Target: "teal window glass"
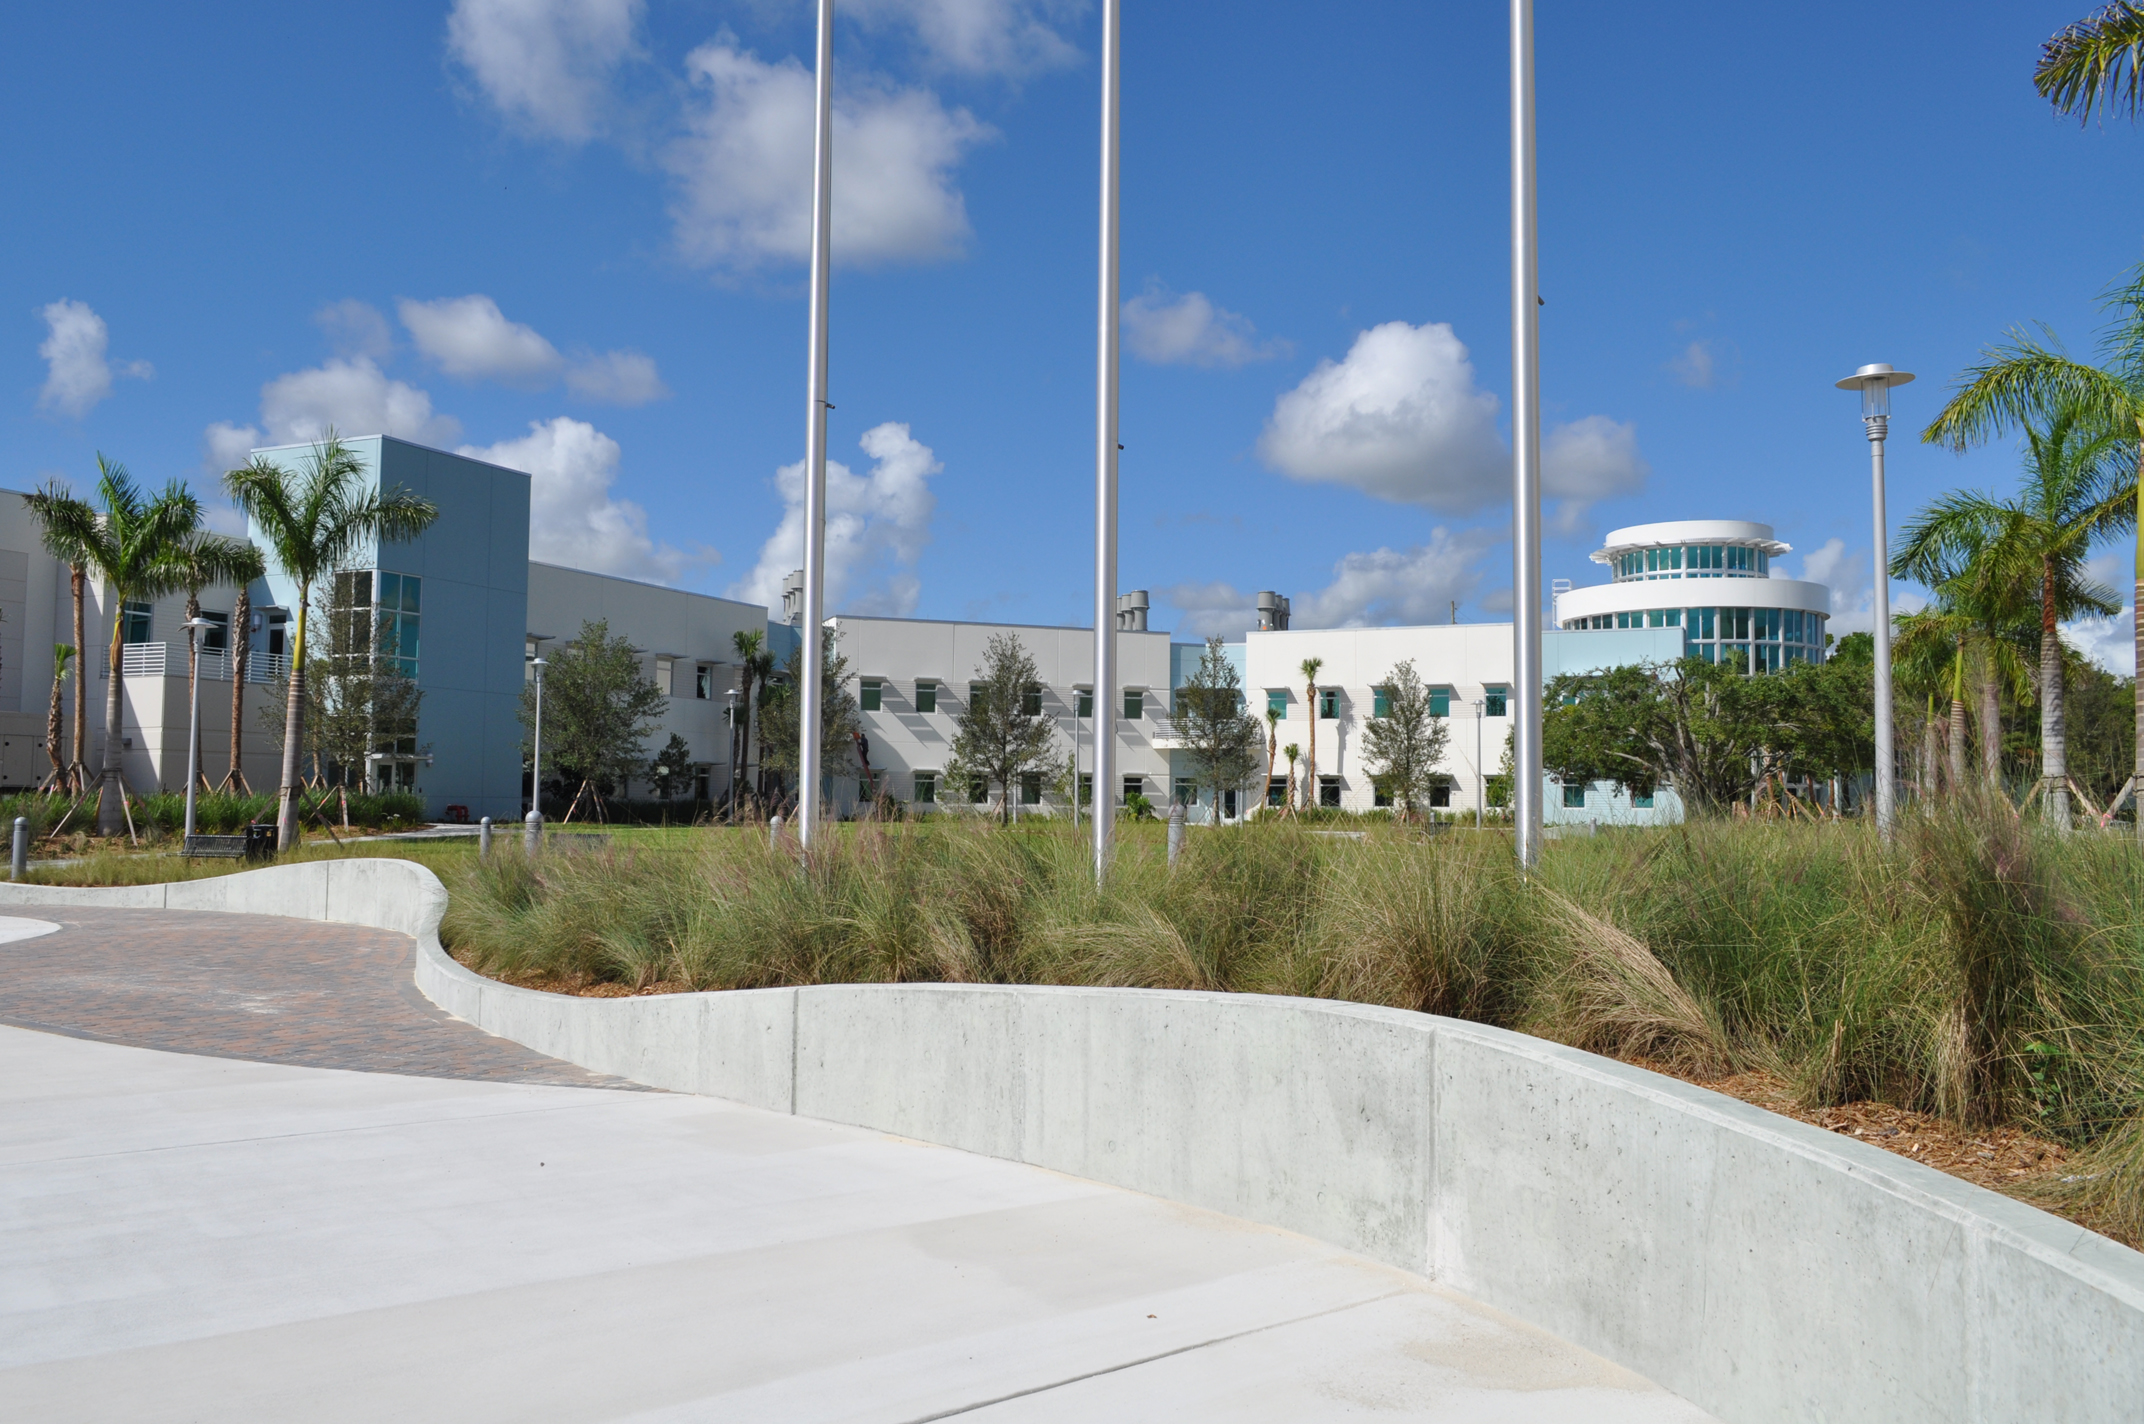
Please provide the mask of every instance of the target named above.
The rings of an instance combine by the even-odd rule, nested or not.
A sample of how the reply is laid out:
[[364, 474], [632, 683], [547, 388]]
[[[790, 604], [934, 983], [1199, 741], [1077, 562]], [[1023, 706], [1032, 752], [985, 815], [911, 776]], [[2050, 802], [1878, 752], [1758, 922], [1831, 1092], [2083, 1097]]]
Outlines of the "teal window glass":
[[1508, 689], [1503, 687], [1490, 687], [1485, 689], [1484, 703], [1484, 715], [1491, 717], [1503, 717], [1507, 715], [1507, 705]]
[[1125, 719], [1137, 721], [1143, 717], [1144, 703], [1144, 692], [1139, 689], [1126, 689], [1123, 695], [1123, 714]]
[[1287, 713], [1288, 692], [1284, 689], [1269, 689], [1267, 693], [1267, 707], [1269, 712], [1276, 716], [1285, 717]]
[[128, 600], [123, 604], [121, 618], [122, 624], [121, 643], [145, 643], [151, 640], [152, 620], [152, 604], [145, 601]]
[[916, 685], [915, 696], [916, 710], [920, 713], [935, 713], [939, 687], [935, 681], [919, 680]]
[[1654, 794], [1650, 792], [1640, 792], [1632, 794], [1632, 806], [1637, 809], [1652, 809], [1655, 803]]
[[1373, 717], [1386, 718], [1390, 716], [1391, 691], [1389, 687], [1380, 686], [1373, 688]]
[[859, 699], [861, 710], [868, 712], [879, 712], [882, 707], [882, 683], [877, 679], [864, 679], [860, 682]]
[[1568, 809], [1582, 809], [1586, 803], [1586, 788], [1584, 784], [1567, 784], [1562, 787], [1562, 805]]
[[1093, 716], [1093, 693], [1091, 688], [1081, 688], [1076, 690], [1075, 715], [1081, 718], [1087, 718]]
[[1429, 689], [1430, 710], [1433, 717], [1444, 718], [1450, 716], [1450, 707], [1452, 691], [1449, 687], [1440, 686]]
[[1339, 715], [1339, 691], [1335, 688], [1321, 688], [1319, 694], [1319, 713], [1320, 719], [1328, 720], [1337, 719]]
[[1199, 800], [1197, 782], [1191, 778], [1179, 777], [1174, 779], [1174, 801], [1187, 807], [1197, 805]]
[[1269, 778], [1266, 796], [1266, 805], [1273, 807], [1279, 807], [1285, 805], [1288, 782], [1286, 776], [1274, 776]]
[[914, 788], [913, 801], [919, 804], [932, 804], [936, 803], [937, 777], [934, 772], [917, 772], [914, 777]]

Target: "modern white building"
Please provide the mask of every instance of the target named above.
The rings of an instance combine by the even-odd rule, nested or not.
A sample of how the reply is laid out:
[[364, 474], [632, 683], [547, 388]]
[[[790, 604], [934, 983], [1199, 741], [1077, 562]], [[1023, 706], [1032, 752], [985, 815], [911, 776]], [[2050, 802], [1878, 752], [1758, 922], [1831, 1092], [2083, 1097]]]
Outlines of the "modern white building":
[[[1511, 735], [1510, 698], [1516, 650], [1510, 624], [1457, 624], [1410, 627], [1250, 631], [1244, 640], [1245, 679], [1254, 712], [1280, 711], [1276, 741], [1303, 750], [1297, 769], [1299, 790], [1315, 746], [1318, 805], [1362, 812], [1380, 804], [1363, 752], [1363, 728], [1383, 711], [1384, 690], [1400, 663], [1409, 661], [1431, 692], [1433, 715], [1450, 719], [1442, 771], [1448, 784], [1431, 801], [1436, 809], [1463, 812], [1486, 803], [1486, 777], [1496, 775]], [[1544, 676], [1597, 671], [1632, 663], [1669, 661], [1682, 655], [1682, 632], [1672, 627], [1544, 631]], [[1666, 791], [1651, 805], [1634, 805], [1605, 786], [1552, 790], [1545, 816], [1549, 821], [1613, 819], [1638, 823], [1679, 819], [1680, 807]], [[1266, 804], [1279, 805], [1287, 790], [1287, 762], [1279, 757], [1267, 789]], [[1304, 660], [1319, 658], [1317, 706], [1308, 705]]]
[[1799, 662], [1824, 660], [1831, 593], [1825, 585], [1772, 577], [1771, 560], [1790, 550], [1769, 525], [1745, 521], [1699, 520], [1648, 524], [1613, 530], [1592, 559], [1611, 570], [1611, 583], [1558, 591], [1553, 620], [1563, 629], [1680, 628], [1687, 653], [1714, 661], [1738, 661], [1751, 672], [1775, 670]]

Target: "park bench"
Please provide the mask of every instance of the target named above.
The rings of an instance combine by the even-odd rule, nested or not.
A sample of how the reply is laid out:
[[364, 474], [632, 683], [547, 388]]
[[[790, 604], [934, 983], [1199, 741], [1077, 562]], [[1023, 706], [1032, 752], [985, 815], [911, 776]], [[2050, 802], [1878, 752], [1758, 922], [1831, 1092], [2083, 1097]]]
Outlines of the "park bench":
[[255, 823], [247, 826], [242, 834], [193, 834], [185, 837], [182, 854], [187, 858], [226, 858], [264, 861], [274, 855], [276, 828], [272, 823]]

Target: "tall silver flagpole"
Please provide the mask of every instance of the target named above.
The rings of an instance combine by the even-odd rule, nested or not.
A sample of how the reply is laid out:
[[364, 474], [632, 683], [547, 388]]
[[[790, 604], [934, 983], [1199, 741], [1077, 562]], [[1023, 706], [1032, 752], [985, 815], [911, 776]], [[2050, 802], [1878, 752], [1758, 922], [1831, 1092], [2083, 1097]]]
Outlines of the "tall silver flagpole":
[[1094, 795], [1092, 825], [1095, 870], [1098, 880], [1105, 874], [1112, 850], [1116, 788], [1117, 749], [1114, 728], [1118, 702], [1116, 643], [1118, 473], [1119, 259], [1119, 92], [1120, 0], [1102, 0], [1102, 96], [1096, 484], [1096, 542], [1094, 644]]
[[1536, 211], [1532, 0], [1511, 0], [1511, 41], [1513, 280], [1512, 285], [1514, 513], [1514, 819], [1516, 853], [1522, 870], [1538, 863], [1543, 825], [1542, 719], [1542, 643], [1538, 245]]
[[833, 0], [819, 0], [816, 64], [816, 106], [810, 304], [809, 396], [801, 666], [802, 670], [797, 825], [800, 844], [809, 848], [819, 824], [822, 762], [824, 578], [828, 346], [828, 315], [831, 207], [831, 64]]

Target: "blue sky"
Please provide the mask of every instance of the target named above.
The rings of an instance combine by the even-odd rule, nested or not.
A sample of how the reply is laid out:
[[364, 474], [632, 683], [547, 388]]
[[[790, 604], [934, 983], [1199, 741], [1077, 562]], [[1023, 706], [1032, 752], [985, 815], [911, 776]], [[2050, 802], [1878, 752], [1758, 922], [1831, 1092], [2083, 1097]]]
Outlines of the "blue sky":
[[[4, 256], [0, 269], [0, 485], [86, 479], [99, 449], [150, 479], [208, 477], [255, 439], [383, 428], [532, 470], [539, 556], [720, 593], [767, 596], [792, 558], [797, 522], [777, 473], [802, 457], [810, 6], [785, 0], [435, 0], [435, 4], [22, 7], [0, 26]], [[1544, 381], [1552, 453], [1549, 575], [1599, 582], [1586, 556], [1611, 526], [1676, 517], [1763, 518], [1797, 548], [1783, 563], [1837, 586], [1840, 628], [1867, 623], [1866, 442], [1837, 376], [1874, 359], [1921, 373], [1897, 398], [1903, 438], [1933, 414], [1952, 375], [2008, 326], [2042, 320], [2088, 351], [2101, 287], [2144, 254], [2137, 132], [2054, 120], [2028, 82], [2039, 42], [2088, 7], [2067, 3], [1592, 7], [1538, 0]], [[1503, 5], [1133, 3], [1125, 38], [1123, 581], [1155, 590], [1157, 627], [1237, 631], [1257, 588], [1289, 592], [1301, 624], [1500, 617], [1509, 602], [1506, 37]], [[832, 366], [835, 608], [1083, 624], [1090, 608], [1097, 15], [1078, 0], [849, 0], [837, 29], [840, 155]], [[2016, 464], [2008, 445], [1961, 458], [1897, 438], [1890, 447], [1894, 520], [1957, 483], [2007, 488]], [[2080, 630], [2126, 671], [2126, 635]]]

